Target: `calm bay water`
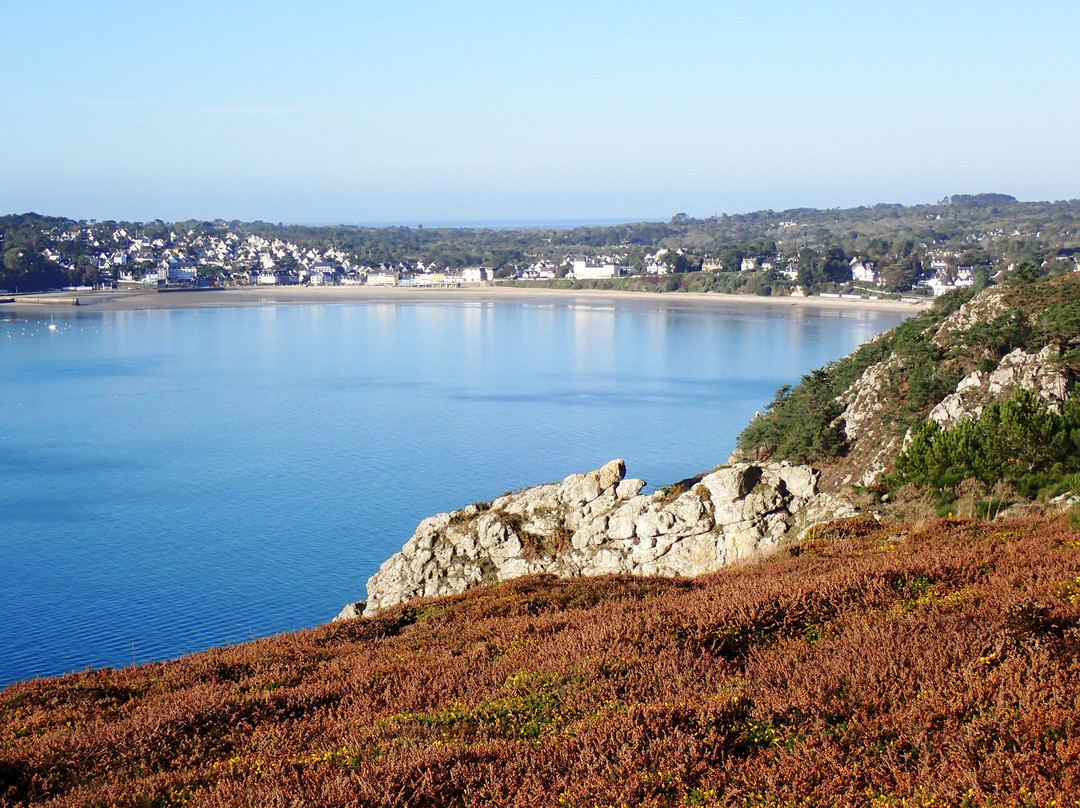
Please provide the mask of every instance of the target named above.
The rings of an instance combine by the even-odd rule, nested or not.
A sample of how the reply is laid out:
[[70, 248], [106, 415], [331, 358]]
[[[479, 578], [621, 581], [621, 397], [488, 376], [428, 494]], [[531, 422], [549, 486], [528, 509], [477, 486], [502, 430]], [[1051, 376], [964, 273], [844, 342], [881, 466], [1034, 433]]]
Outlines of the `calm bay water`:
[[606, 307], [567, 303], [390, 303], [122, 312], [75, 312], [39, 318], [0, 322], [0, 605], [0, 683], [91, 667], [122, 666], [326, 622], [347, 602], [363, 599], [366, 580], [427, 515], [626, 458], [629, 473], [659, 487], [724, 462], [741, 427], [780, 387], [901, 321], [899, 314], [738, 305], [709, 311], [652, 302]]

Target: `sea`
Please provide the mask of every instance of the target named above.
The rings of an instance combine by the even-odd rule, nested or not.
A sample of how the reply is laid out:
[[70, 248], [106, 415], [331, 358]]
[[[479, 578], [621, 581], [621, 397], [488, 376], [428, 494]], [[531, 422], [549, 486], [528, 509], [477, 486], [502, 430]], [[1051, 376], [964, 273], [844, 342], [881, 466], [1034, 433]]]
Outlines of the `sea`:
[[0, 684], [92, 668], [121, 667], [322, 624], [348, 603], [365, 598], [365, 580], [408, 539], [422, 518], [624, 458], [630, 476], [644, 478], [652, 490], [725, 462], [743, 425], [769, 402], [777, 389], [901, 322], [905, 313], [733, 303], [706, 307], [654, 300], [601, 305], [569, 298], [555, 301], [415, 301], [133, 311], [56, 310], [25, 316], [0, 315]]

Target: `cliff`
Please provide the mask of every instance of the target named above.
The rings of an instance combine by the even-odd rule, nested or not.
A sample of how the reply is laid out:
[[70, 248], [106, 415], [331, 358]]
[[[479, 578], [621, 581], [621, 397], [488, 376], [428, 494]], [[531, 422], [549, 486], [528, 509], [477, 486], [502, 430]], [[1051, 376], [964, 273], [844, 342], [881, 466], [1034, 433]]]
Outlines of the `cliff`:
[[597, 470], [569, 476], [560, 483], [542, 485], [425, 519], [400, 552], [385, 562], [367, 584], [368, 602], [347, 605], [338, 618], [369, 615], [414, 598], [458, 594], [474, 586], [540, 573], [568, 577], [616, 574], [693, 577], [761, 556], [810, 524], [855, 513], [842, 499], [818, 492], [817, 473], [811, 467], [779, 463], [740, 463], [716, 469], [693, 480], [650, 494], [640, 494], [645, 481], [626, 478], [623, 460], [614, 460]]

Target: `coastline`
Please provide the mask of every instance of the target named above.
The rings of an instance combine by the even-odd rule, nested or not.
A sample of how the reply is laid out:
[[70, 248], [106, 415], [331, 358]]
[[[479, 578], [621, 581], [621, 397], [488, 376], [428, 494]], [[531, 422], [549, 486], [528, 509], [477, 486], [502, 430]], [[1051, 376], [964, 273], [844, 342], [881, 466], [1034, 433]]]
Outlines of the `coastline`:
[[72, 293], [36, 294], [30, 299], [13, 298], [0, 304], [0, 312], [53, 310], [58, 307], [98, 311], [119, 311], [286, 305], [354, 304], [360, 303], [479, 302], [563, 303], [570, 301], [593, 305], [612, 305], [643, 304], [696, 309], [729, 308], [736, 306], [761, 306], [843, 310], [847, 309], [918, 313], [933, 301], [913, 303], [899, 301], [810, 297], [772, 297], [704, 292], [650, 292], [529, 288], [481, 284], [454, 288], [352, 287], [348, 286], [239, 288], [156, 291], [109, 291], [78, 293], [78, 306], [71, 306]]

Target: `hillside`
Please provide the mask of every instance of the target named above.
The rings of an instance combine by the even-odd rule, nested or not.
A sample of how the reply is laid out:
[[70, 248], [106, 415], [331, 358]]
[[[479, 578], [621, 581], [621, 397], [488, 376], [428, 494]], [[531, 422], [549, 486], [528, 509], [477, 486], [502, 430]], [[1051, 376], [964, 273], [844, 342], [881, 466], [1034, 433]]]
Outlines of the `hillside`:
[[[627, 290], [719, 292], [785, 296], [800, 286], [809, 291], [904, 292], [921, 280], [955, 281], [959, 270], [997, 272], [1029, 260], [1047, 274], [1074, 270], [1080, 263], [1080, 201], [1021, 202], [1005, 194], [955, 195], [933, 204], [911, 205], [886, 204], [846, 209], [767, 210], [697, 219], [678, 213], [670, 221], [562, 228], [302, 226], [231, 220], [162, 222], [81, 221], [32, 213], [0, 216], [0, 289], [25, 292], [67, 286], [140, 282], [152, 276], [167, 282], [230, 285], [269, 282], [258, 278], [261, 270], [281, 273], [281, 283], [360, 282], [370, 275], [388, 273], [412, 280], [483, 266], [497, 277], [586, 288], [598, 285]], [[564, 278], [576, 259], [619, 265], [622, 275], [602, 281]], [[852, 274], [853, 263], [873, 272], [874, 280]]]
[[[402, 554], [383, 566], [394, 597], [377, 591], [371, 616], [159, 663], [16, 684], [0, 692], [0, 805], [106, 806], [367, 805], [424, 806], [1045, 806], [1076, 805], [1080, 778], [1080, 511], [1067, 509], [1080, 487], [1080, 408], [1071, 392], [1080, 366], [1080, 274], [947, 295], [936, 306], [781, 393], [740, 437], [740, 461], [646, 495], [620, 462], [425, 520]], [[1019, 518], [984, 521], [963, 516], [1017, 514], [1032, 497], [1043, 503]], [[445, 593], [444, 580], [469, 591], [399, 604], [395, 598]], [[870, 514], [836, 521], [846, 498]]]
[[814, 806], [1069, 806], [1080, 789], [1080, 536], [1066, 517], [993, 523], [949, 518], [919, 528], [854, 519], [814, 530], [796, 551], [757, 566], [687, 580], [608, 577], [568, 581], [535, 576], [439, 600], [392, 608], [381, 615], [194, 655], [175, 661], [17, 684], [0, 692], [0, 804], [70, 806], [398, 805], [403, 806]]
[[[1073, 274], [1037, 280], [1026, 280], [941, 297], [933, 307], [865, 345], [845, 359], [809, 374], [795, 387], [781, 389], [766, 411], [749, 424], [739, 438], [740, 456], [815, 464], [822, 472], [823, 488], [837, 490], [851, 484], [870, 487], [876, 494], [897, 494], [905, 484], [933, 492], [947, 508], [961, 495], [1009, 500], [1052, 496], [1077, 487], [1071, 475], [1080, 470], [1080, 409], [1071, 395], [1080, 364], [1080, 275]], [[1035, 446], [1046, 450], [1037, 456], [1030, 453]]]

